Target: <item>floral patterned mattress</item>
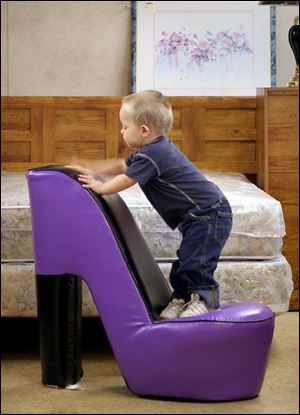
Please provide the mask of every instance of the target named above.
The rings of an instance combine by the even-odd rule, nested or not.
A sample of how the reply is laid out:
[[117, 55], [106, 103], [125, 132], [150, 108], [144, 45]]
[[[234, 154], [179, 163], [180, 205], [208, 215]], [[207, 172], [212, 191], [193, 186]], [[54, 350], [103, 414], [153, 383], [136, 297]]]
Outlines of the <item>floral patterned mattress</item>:
[[[206, 171], [207, 178], [215, 182], [223, 191], [231, 204], [233, 212], [233, 227], [231, 235], [222, 252], [222, 258], [229, 259], [235, 258], [246, 259], [269, 259], [278, 257], [281, 253], [282, 239], [285, 234], [284, 219], [280, 202], [261, 190], [249, 181], [244, 175], [237, 173], [222, 173]], [[28, 191], [24, 173], [1, 172], [1, 257], [2, 261], [33, 261], [33, 253], [31, 231], [31, 222]], [[162, 260], [171, 260], [175, 258], [176, 252], [180, 244], [181, 237], [178, 230], [173, 231], [169, 228], [152, 207], [137, 184], [131, 188], [119, 193], [131, 211], [146, 240], [155, 258]]]
[[[215, 275], [220, 284], [222, 302], [231, 301], [250, 301], [261, 302], [269, 306], [277, 315], [288, 310], [290, 296], [293, 288], [291, 267], [281, 253], [282, 241], [285, 234], [284, 219], [280, 203], [247, 180], [244, 175], [236, 173], [205, 172], [206, 176], [220, 186], [230, 202], [233, 210], [233, 226], [232, 233], [223, 250]], [[36, 316], [36, 299], [29, 199], [26, 179], [24, 173], [1, 172], [1, 281], [2, 285], [1, 302], [2, 316], [10, 316], [31, 317]], [[137, 185], [120, 193], [131, 211], [163, 273], [168, 281], [169, 271], [181, 241], [179, 230], [172, 231], [157, 214]], [[87, 286], [83, 283], [83, 316], [96, 316], [97, 312]]]
[[[252, 301], [262, 303], [270, 307], [274, 313], [278, 315], [288, 311], [290, 297], [293, 287], [291, 268], [283, 255], [276, 259], [261, 261], [220, 261], [215, 272], [215, 277], [220, 286], [220, 302]], [[1, 276], [1, 284], [2, 288], [1, 299], [1, 315], [8, 317], [37, 317], [35, 284], [34, 263], [27, 263], [6, 263], [2, 264]], [[85, 283], [83, 283], [83, 316], [97, 316], [98, 314], [90, 293]], [[167, 281], [172, 263], [159, 263], [160, 267]]]

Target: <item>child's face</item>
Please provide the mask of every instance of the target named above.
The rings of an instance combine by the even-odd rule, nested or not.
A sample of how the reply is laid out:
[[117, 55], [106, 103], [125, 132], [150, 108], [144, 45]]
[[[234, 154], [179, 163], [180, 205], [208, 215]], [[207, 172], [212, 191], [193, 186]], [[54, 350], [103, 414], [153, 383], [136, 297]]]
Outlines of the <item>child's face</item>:
[[138, 126], [131, 121], [130, 120], [126, 114], [123, 108], [121, 108], [120, 113], [120, 120], [122, 124], [122, 126], [121, 133], [126, 144], [131, 148], [138, 148], [144, 145], [143, 135], [143, 131], [141, 127]]

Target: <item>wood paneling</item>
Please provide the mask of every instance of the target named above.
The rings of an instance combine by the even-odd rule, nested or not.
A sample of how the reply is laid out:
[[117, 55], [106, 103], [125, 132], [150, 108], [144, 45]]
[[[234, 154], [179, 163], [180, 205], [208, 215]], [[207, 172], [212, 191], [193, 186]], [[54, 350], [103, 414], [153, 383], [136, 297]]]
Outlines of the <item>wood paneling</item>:
[[244, 129], [250, 129], [255, 128], [255, 109], [251, 110], [247, 109], [235, 109], [229, 108], [219, 109], [215, 109], [207, 108], [207, 127], [218, 127], [224, 129], [230, 129], [237, 130], [241, 128]]
[[99, 139], [100, 133], [106, 131], [106, 113], [105, 109], [101, 110], [81, 109], [57, 109], [55, 112], [55, 139], [64, 140], [88, 140]]
[[297, 95], [274, 95], [271, 93], [267, 96], [268, 102], [268, 121], [270, 125], [274, 125], [278, 124], [285, 125], [295, 125], [295, 120], [298, 115], [297, 106], [298, 108], [298, 99]]
[[31, 158], [31, 147], [30, 142], [24, 141], [11, 141], [13, 142], [4, 141], [1, 146], [1, 162], [8, 162], [6, 163], [13, 162], [17, 158], [19, 161], [24, 162], [30, 162]]
[[[124, 143], [120, 133], [121, 127], [119, 119], [119, 113], [122, 97], [2, 97], [2, 140], [7, 143], [2, 159], [2, 169], [17, 171], [44, 164], [66, 164], [76, 157], [94, 159], [117, 157], [126, 157], [131, 151]], [[202, 168], [241, 172], [247, 174], [255, 174], [257, 170], [256, 161], [256, 152], [255, 97], [169, 97], [173, 109], [174, 121], [169, 137], [194, 163]], [[22, 143], [22, 151], [14, 151], [12, 142]], [[25, 148], [24, 141], [28, 141], [29, 145]]]
[[55, 141], [55, 152], [56, 162], [59, 164], [66, 164], [70, 162], [70, 153], [75, 158], [91, 159], [95, 159], [95, 154], [97, 154], [99, 159], [106, 159], [106, 142], [97, 141], [99, 142], [91, 141], [80, 142], [64, 141]]
[[207, 159], [212, 160], [218, 160], [222, 158], [225, 165], [226, 160], [238, 160], [242, 163], [243, 162], [253, 162], [253, 173], [255, 170], [255, 142], [251, 141], [242, 141], [240, 142], [235, 140], [226, 142], [221, 148], [220, 141], [210, 141], [206, 143], [206, 155]]
[[290, 309], [299, 310], [299, 203], [299, 88], [267, 88], [257, 90], [257, 109], [256, 113], [257, 123], [258, 182], [258, 184], [267, 192], [281, 202], [286, 226], [286, 235], [283, 240], [283, 254], [291, 265], [292, 269], [294, 288], [290, 302]]
[[5, 131], [30, 131], [30, 110], [28, 109], [4, 109], [2, 112], [2, 130]]

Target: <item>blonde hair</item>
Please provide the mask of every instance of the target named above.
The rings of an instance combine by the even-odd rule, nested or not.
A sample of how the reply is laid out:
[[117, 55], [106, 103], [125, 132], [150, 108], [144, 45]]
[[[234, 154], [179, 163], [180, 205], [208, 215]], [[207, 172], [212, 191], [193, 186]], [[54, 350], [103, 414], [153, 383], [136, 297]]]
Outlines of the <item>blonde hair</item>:
[[152, 126], [157, 132], [167, 133], [172, 127], [173, 119], [172, 108], [168, 101], [159, 91], [153, 90], [146, 90], [141, 92], [135, 93], [124, 97], [122, 101], [122, 108], [130, 120], [139, 126], [144, 124], [148, 126]]

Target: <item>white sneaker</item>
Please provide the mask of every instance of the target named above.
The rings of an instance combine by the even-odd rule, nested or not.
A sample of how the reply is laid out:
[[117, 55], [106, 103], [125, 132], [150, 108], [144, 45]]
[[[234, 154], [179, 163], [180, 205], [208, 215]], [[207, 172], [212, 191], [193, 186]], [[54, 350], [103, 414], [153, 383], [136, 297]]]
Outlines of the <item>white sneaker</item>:
[[190, 317], [198, 315], [201, 315], [209, 312], [208, 308], [202, 300], [200, 300], [200, 296], [198, 294], [194, 293], [191, 296], [191, 301], [185, 304], [184, 308], [179, 317], [182, 318], [186, 317]]
[[162, 319], [170, 319], [179, 317], [182, 311], [185, 302], [183, 299], [179, 299], [175, 298], [170, 302], [169, 303], [167, 307], [161, 312], [159, 317]]

